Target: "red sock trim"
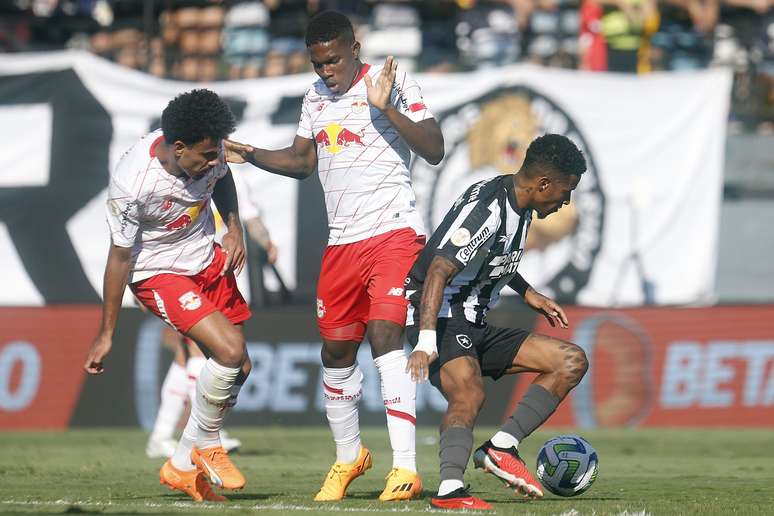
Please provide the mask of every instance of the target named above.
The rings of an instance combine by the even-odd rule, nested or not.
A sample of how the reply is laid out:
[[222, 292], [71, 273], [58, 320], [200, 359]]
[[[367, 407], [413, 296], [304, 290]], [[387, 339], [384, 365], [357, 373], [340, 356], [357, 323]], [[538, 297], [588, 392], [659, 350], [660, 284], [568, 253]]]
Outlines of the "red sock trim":
[[334, 394], [343, 394], [343, 389], [340, 389], [334, 388], [328, 385], [324, 382], [323, 383], [324, 389]]
[[388, 408], [386, 408], [386, 414], [392, 416], [397, 417], [408, 421], [414, 425], [416, 425], [416, 418], [413, 416], [407, 413]]

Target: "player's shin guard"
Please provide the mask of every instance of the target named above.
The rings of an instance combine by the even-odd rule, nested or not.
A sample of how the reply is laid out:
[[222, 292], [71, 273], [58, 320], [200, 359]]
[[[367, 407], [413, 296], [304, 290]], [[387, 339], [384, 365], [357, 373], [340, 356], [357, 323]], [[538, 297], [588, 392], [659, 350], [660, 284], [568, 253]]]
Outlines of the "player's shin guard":
[[382, 394], [387, 416], [387, 423], [390, 440], [393, 451], [393, 467], [406, 469], [416, 473], [416, 449], [415, 445], [416, 423], [416, 383], [411, 380], [410, 375], [406, 370], [407, 358], [403, 350], [397, 350], [385, 354], [373, 360], [380, 373]]
[[362, 395], [362, 384], [363, 374], [356, 363], [352, 366], [347, 368], [323, 368], [323, 383], [326, 413], [336, 446], [337, 462], [348, 464], [352, 463], [357, 459], [361, 447], [359, 424], [358, 403]]
[[161, 396], [159, 408], [150, 438], [152, 440], [156, 439], [160, 440], [172, 438], [177, 424], [185, 408], [186, 401], [188, 400], [188, 380], [186, 369], [177, 363], [173, 362], [170, 367], [161, 388]]
[[196, 398], [196, 387], [200, 373], [208, 358], [201, 356], [195, 356], [189, 358], [186, 363], [186, 369], [189, 381], [189, 395], [192, 404]]
[[197, 396], [192, 408], [192, 415], [198, 426], [198, 433], [196, 441], [197, 448], [204, 449], [220, 445], [219, 432], [223, 425], [223, 419], [229, 406], [233, 388], [240, 369], [222, 366], [210, 358], [202, 369], [197, 384]]
[[[494, 445], [500, 447], [517, 446], [519, 442], [529, 435], [551, 416], [556, 409], [561, 400], [540, 385], [532, 384], [528, 389], [512, 415], [503, 425], [500, 432], [490, 440]], [[507, 436], [515, 437], [516, 445], [508, 441]]]
[[442, 496], [464, 487], [464, 472], [470, 457], [473, 443], [473, 434], [471, 429], [463, 427], [449, 427], [441, 433], [439, 445], [440, 477], [439, 495]]

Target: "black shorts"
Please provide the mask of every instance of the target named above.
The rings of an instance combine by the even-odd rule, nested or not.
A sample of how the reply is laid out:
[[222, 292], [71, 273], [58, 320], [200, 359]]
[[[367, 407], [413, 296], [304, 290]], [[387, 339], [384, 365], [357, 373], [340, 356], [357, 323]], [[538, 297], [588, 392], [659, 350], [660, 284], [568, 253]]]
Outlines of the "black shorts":
[[[459, 315], [451, 318], [438, 318], [436, 332], [439, 358], [431, 364], [429, 373], [431, 382], [435, 385], [439, 385], [437, 375], [444, 364], [458, 357], [469, 356], [477, 359], [483, 376], [489, 376], [497, 381], [511, 365], [525, 339], [529, 336], [530, 332], [519, 328], [501, 328], [486, 324], [477, 326]], [[418, 344], [419, 325], [406, 326], [407, 339], [412, 349]]]

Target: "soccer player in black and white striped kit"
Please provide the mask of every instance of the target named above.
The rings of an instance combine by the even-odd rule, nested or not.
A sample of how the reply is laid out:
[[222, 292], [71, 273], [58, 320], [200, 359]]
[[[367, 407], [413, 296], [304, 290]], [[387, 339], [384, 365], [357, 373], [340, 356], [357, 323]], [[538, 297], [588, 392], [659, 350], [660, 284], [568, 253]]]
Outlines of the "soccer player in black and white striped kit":
[[482, 375], [498, 379], [503, 375], [524, 372], [539, 373], [511, 416], [494, 436], [474, 452], [474, 465], [496, 476], [526, 497], [542, 497], [542, 491], [518, 454], [518, 444], [544, 422], [573, 387], [579, 383], [588, 368], [588, 362], [582, 349], [574, 344], [519, 328], [500, 328], [486, 324], [486, 313], [496, 302], [503, 287], [510, 286], [520, 294], [529, 306], [546, 317], [551, 325], [566, 328], [569, 322], [562, 308], [553, 300], [536, 292], [517, 271], [533, 213], [543, 219], [568, 203], [586, 168], [584, 156], [569, 139], [560, 135], [548, 134], [535, 139], [528, 148], [523, 165], [516, 174], [500, 176], [474, 184], [455, 202], [413, 266], [406, 280], [406, 294], [410, 302], [406, 333], [413, 350], [407, 366], [416, 381], [428, 379], [447, 397], [448, 407], [440, 428], [440, 483], [438, 495], [430, 500], [434, 507], [453, 509], [491, 509], [488, 503], [470, 495], [464, 486], [463, 475], [472, 450], [474, 423], [485, 398]]

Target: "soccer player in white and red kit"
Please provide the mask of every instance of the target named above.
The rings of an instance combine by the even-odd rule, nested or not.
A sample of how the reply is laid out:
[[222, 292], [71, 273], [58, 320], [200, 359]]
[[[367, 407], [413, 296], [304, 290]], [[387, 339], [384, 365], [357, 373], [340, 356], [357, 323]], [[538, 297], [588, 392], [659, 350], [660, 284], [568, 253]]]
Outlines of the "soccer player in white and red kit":
[[[198, 343], [209, 357], [199, 375], [191, 415], [173, 455], [160, 470], [160, 481], [171, 488], [181, 490], [197, 501], [225, 501], [224, 497], [213, 492], [208, 482], [227, 489], [240, 489], [246, 480], [231, 462], [221, 444], [219, 434], [225, 413], [234, 403], [251, 367], [240, 324], [252, 315], [236, 285], [235, 275], [244, 265], [245, 253], [234, 182], [224, 158], [223, 140], [235, 129], [235, 120], [227, 105], [212, 91], [194, 90], [174, 98], [162, 113], [160, 129], [145, 136], [123, 155], [110, 176], [107, 210], [107, 218], [111, 233], [111, 244], [104, 276], [102, 321], [100, 330], [89, 351], [84, 367], [89, 374], [102, 374], [104, 360], [112, 346], [112, 337], [127, 282], [138, 301], [181, 333]], [[221, 246], [214, 243], [215, 227], [211, 199], [215, 204], [229, 228]]]
[[416, 498], [423, 490], [415, 462], [416, 387], [406, 371], [407, 359], [401, 342], [407, 307], [403, 285], [407, 273], [424, 244], [423, 224], [417, 211], [408, 168], [411, 150], [434, 165], [440, 162], [444, 151], [441, 130], [425, 104], [419, 87], [389, 56], [382, 67], [361, 63], [351, 23], [344, 15], [329, 11], [314, 16], [307, 29], [306, 42], [313, 66], [319, 78], [305, 94], [298, 130], [292, 146], [273, 152], [226, 140], [227, 160], [237, 162], [247, 161], [264, 170], [302, 180], [318, 170], [325, 197], [329, 226], [329, 241], [322, 262], [317, 294], [318, 325], [323, 339], [322, 359], [326, 412], [335, 441], [337, 458], [315, 500], [326, 501], [342, 499], [350, 482], [371, 467], [371, 454], [360, 443], [357, 403], [361, 396], [362, 374], [356, 362], [356, 352], [366, 332], [380, 377], [394, 462], [380, 501]]

